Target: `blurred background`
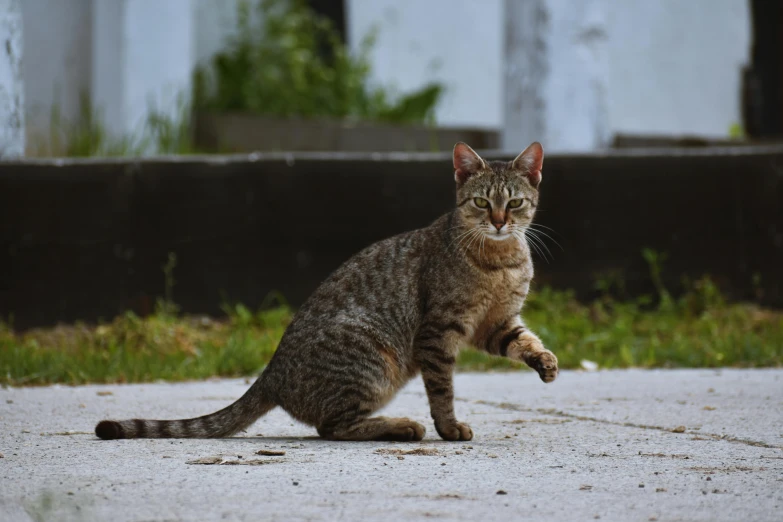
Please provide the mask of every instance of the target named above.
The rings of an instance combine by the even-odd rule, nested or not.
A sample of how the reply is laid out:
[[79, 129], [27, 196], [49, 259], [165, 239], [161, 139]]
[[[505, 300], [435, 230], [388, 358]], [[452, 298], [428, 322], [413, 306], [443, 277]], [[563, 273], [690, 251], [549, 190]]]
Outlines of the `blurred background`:
[[[601, 366], [778, 366], [783, 364], [783, 134], [783, 1], [765, 0], [0, 0], [0, 368], [0, 382], [22, 383], [168, 379], [251, 374], [268, 360], [291, 314], [330, 272], [371, 242], [426, 225], [453, 207], [452, 146], [464, 140], [489, 159], [511, 159], [534, 140], [547, 151], [533, 252], [537, 275], [525, 317], [568, 368], [591, 360]], [[459, 364], [468, 370], [509, 365], [468, 351]]]
[[[461, 137], [478, 147], [514, 150], [537, 138], [552, 152], [590, 152], [618, 145], [669, 142], [673, 139], [718, 140], [779, 136], [781, 127], [780, 44], [777, 35], [781, 18], [779, 2], [740, 0], [492, 0], [481, 1], [418, 0], [3, 0], [2, 29], [7, 46], [0, 73], [6, 114], [14, 104], [15, 121], [3, 117], [5, 155], [68, 156], [278, 150], [447, 150]], [[408, 124], [403, 133], [389, 127]]]

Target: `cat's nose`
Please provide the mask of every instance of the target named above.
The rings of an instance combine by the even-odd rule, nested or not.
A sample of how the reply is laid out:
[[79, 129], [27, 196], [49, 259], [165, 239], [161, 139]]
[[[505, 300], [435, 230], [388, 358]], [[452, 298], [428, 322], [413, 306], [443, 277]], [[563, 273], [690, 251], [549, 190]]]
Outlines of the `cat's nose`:
[[506, 224], [503, 222], [499, 222], [501, 223], [492, 223], [499, 232], [503, 227]]

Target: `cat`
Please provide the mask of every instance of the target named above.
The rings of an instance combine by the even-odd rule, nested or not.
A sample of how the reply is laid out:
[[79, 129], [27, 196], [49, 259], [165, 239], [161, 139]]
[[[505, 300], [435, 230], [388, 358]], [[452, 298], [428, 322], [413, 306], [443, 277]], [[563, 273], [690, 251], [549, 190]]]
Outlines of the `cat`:
[[467, 441], [473, 438], [471, 427], [455, 418], [453, 376], [457, 352], [466, 342], [493, 355], [524, 362], [537, 371], [544, 383], [552, 382], [558, 374], [557, 358], [521, 320], [520, 315], [534, 273], [525, 231], [530, 227], [538, 204], [544, 148], [536, 141], [510, 162], [484, 160], [464, 142], [456, 143], [453, 153], [457, 207], [428, 226], [375, 243], [348, 260], [324, 281], [295, 314], [268, 366], [240, 399], [216, 413], [188, 420], [102, 420], [94, 430], [101, 439], [140, 438], [208, 438], [229, 436], [243, 430], [277, 405], [301, 422], [314, 426], [321, 437], [331, 440], [375, 440], [420, 441], [425, 435], [425, 426], [407, 418], [390, 418], [371, 415], [388, 403], [408, 381], [421, 372], [437, 434], [447, 441]]

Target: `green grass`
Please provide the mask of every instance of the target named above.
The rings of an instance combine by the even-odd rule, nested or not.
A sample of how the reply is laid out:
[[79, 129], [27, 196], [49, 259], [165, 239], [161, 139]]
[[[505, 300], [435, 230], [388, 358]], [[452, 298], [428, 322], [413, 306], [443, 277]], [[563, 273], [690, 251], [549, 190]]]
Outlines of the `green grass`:
[[[230, 377], [254, 375], [270, 360], [292, 313], [286, 306], [254, 313], [239, 305], [228, 309], [228, 317], [221, 320], [176, 316], [173, 306], [161, 306], [157, 314], [144, 318], [128, 313], [109, 323], [92, 326], [80, 325], [16, 332], [7, 325], [0, 325], [0, 383], [10, 385], [71, 384], [201, 379], [215, 376]], [[563, 368], [577, 368], [583, 359], [596, 362], [603, 368], [646, 367], [778, 367], [783, 365], [783, 312], [764, 309], [754, 304], [726, 304], [715, 287], [706, 279], [696, 283], [686, 295], [676, 301], [663, 292], [655, 306], [647, 299], [619, 301], [606, 297], [588, 304], [579, 303], [570, 293], [543, 289], [530, 296], [524, 315], [527, 323], [557, 355]], [[521, 365], [471, 350], [464, 350], [458, 361], [460, 370], [515, 369]]]
[[345, 44], [331, 21], [313, 10], [302, 0], [245, 0], [237, 4], [237, 26], [233, 37], [226, 42], [224, 51], [216, 55], [206, 67], [200, 67], [195, 74], [193, 98], [197, 107], [209, 110], [261, 114], [275, 117], [320, 118], [374, 121], [400, 124], [433, 123], [435, 110], [442, 98], [444, 87], [438, 83], [430, 83], [412, 92], [400, 94], [391, 86], [379, 85], [372, 80], [371, 57], [377, 31], [373, 30], [363, 38], [354, 53]]

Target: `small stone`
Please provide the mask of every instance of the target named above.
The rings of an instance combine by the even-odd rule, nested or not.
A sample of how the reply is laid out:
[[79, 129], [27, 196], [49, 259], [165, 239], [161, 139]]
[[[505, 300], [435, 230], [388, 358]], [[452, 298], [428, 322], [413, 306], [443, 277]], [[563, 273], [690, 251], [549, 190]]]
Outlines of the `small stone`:
[[657, 492], [666, 492], [667, 490], [668, 489], [661, 487], [659, 487], [654, 490]]
[[398, 455], [397, 458], [399, 460], [405, 460], [405, 457], [400, 455]]
[[442, 461], [441, 466], [445, 466], [446, 464], [447, 463], [443, 462]]
[[637, 486], [640, 488], [644, 488], [646, 486], [642, 483], [641, 483]]
[[10, 399], [7, 399], [6, 402], [8, 404], [13, 404], [14, 401]]
[[708, 476], [706, 479], [708, 481], [712, 481], [712, 478]]
[[499, 490], [495, 493], [498, 495], [507, 495], [507, 492], [503, 490]]
[[588, 491], [592, 489], [592, 485], [589, 485], [585, 484], [580, 486], [579, 490], [584, 491]]
[[286, 451], [282, 450], [269, 450], [261, 449], [256, 452], [256, 454], [266, 456], [282, 456], [286, 454]]
[[294, 486], [298, 486], [299, 484], [299, 482], [295, 481], [293, 483]]
[[686, 427], [684, 426], [678, 426], [670, 430], [674, 433], [683, 433], [686, 431]]
[[210, 465], [219, 464], [223, 462], [223, 458], [220, 456], [214, 456], [212, 457], [206, 457], [189, 461], [186, 461], [186, 464], [197, 465]]

